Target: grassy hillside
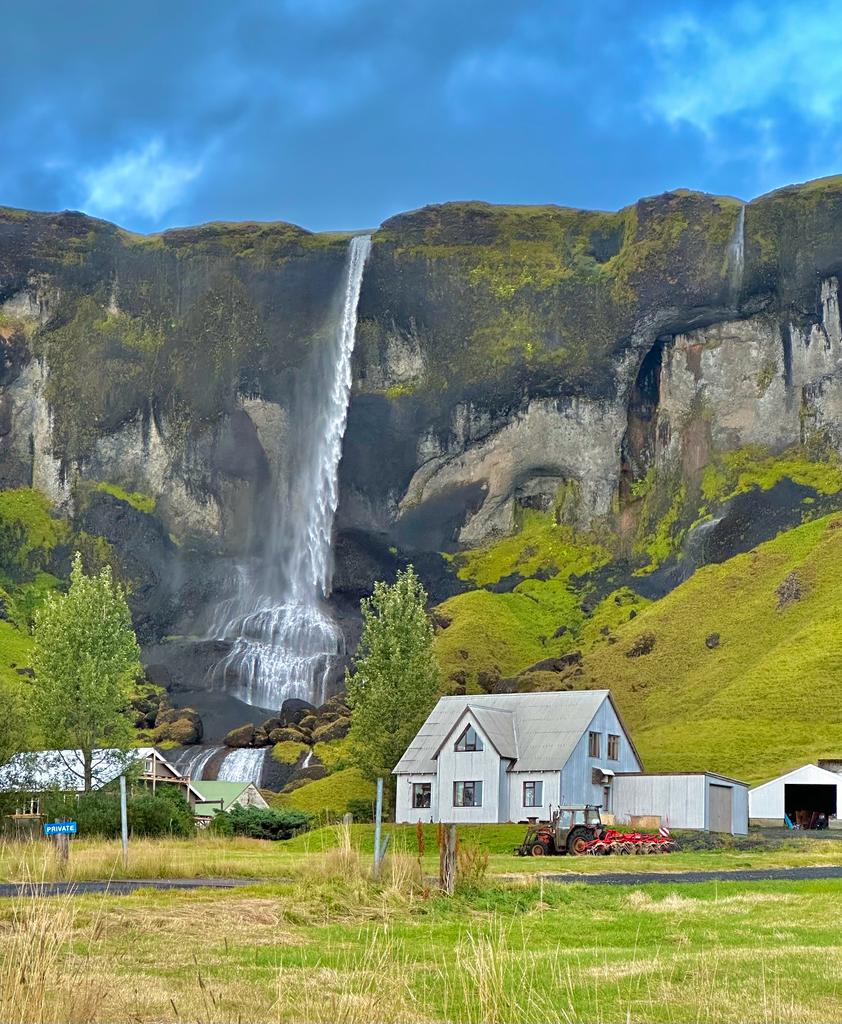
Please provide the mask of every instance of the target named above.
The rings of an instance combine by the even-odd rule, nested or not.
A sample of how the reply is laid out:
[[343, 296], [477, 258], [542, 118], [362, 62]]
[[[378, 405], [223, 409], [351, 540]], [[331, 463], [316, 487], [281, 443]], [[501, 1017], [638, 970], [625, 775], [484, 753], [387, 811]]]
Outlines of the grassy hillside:
[[712, 769], [756, 782], [824, 755], [842, 756], [842, 516], [836, 514], [807, 523], [723, 564], [704, 567], [665, 598], [641, 610], [637, 616], [610, 631], [584, 656], [583, 671], [560, 685], [612, 688], [649, 770]]

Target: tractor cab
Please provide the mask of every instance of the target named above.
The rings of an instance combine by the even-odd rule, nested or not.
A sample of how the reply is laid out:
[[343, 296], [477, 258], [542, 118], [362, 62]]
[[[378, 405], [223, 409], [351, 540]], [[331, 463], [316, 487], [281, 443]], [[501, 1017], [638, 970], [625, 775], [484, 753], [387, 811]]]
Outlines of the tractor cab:
[[588, 842], [601, 838], [603, 831], [599, 805], [578, 805], [558, 808], [554, 813], [550, 823], [530, 826], [521, 845], [514, 850], [516, 854], [522, 856], [535, 856], [569, 854], [577, 855], [585, 852]]

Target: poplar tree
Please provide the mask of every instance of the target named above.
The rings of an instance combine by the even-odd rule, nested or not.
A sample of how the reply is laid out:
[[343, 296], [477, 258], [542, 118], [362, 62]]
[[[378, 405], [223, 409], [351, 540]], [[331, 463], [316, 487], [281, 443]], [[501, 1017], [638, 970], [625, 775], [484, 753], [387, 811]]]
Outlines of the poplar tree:
[[427, 593], [410, 565], [405, 571], [399, 572], [393, 586], [377, 581], [371, 597], [361, 601], [363, 628], [353, 673], [346, 672], [346, 688], [352, 713], [352, 726], [349, 734], [351, 757], [363, 775], [369, 779], [383, 778], [391, 793], [394, 787], [391, 772], [439, 697], [439, 674], [433, 651], [433, 628], [426, 613]]
[[54, 748], [67, 747], [81, 751], [86, 793], [92, 788], [95, 750], [103, 748], [127, 749], [132, 739], [132, 725], [127, 715], [132, 683], [141, 672], [140, 654], [123, 588], [113, 580], [110, 567], [106, 566], [98, 575], [86, 576], [82, 568], [81, 555], [77, 552], [73, 564], [67, 594], [51, 594], [36, 614], [32, 665], [35, 672], [31, 698], [33, 720], [47, 746]]

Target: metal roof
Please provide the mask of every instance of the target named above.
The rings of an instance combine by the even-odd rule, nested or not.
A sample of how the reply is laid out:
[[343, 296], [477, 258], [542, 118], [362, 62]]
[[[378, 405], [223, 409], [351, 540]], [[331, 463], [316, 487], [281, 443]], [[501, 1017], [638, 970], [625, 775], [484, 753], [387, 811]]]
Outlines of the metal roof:
[[[84, 792], [84, 764], [82, 750], [64, 749], [20, 753], [15, 755], [5, 764], [0, 767], [0, 791], [11, 792], [39, 792], [50, 790], [65, 792]], [[115, 780], [131, 766], [150, 757], [168, 768], [177, 779], [181, 774], [153, 747], [140, 747], [124, 751], [108, 748], [94, 750], [92, 757], [92, 789], [98, 789]]]
[[441, 698], [394, 769], [394, 773], [436, 773], [436, 755], [461, 718], [472, 713], [476, 723], [502, 756], [514, 758], [513, 771], [561, 770], [601, 705], [611, 695], [607, 689], [508, 694], [451, 696]]
[[194, 813], [200, 816], [212, 815], [216, 808], [205, 806], [212, 803], [217, 804], [222, 800], [222, 809], [227, 811], [242, 793], [255, 784], [251, 782], [223, 781], [200, 781], [193, 784], [199, 795], [194, 808]]

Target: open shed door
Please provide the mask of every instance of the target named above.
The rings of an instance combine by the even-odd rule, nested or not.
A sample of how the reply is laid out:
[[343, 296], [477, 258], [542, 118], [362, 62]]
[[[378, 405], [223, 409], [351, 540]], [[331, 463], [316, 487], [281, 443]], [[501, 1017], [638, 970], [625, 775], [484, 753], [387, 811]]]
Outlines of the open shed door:
[[710, 784], [709, 789], [709, 820], [708, 827], [711, 832], [732, 833], [732, 817], [733, 792], [732, 787], [715, 784]]

